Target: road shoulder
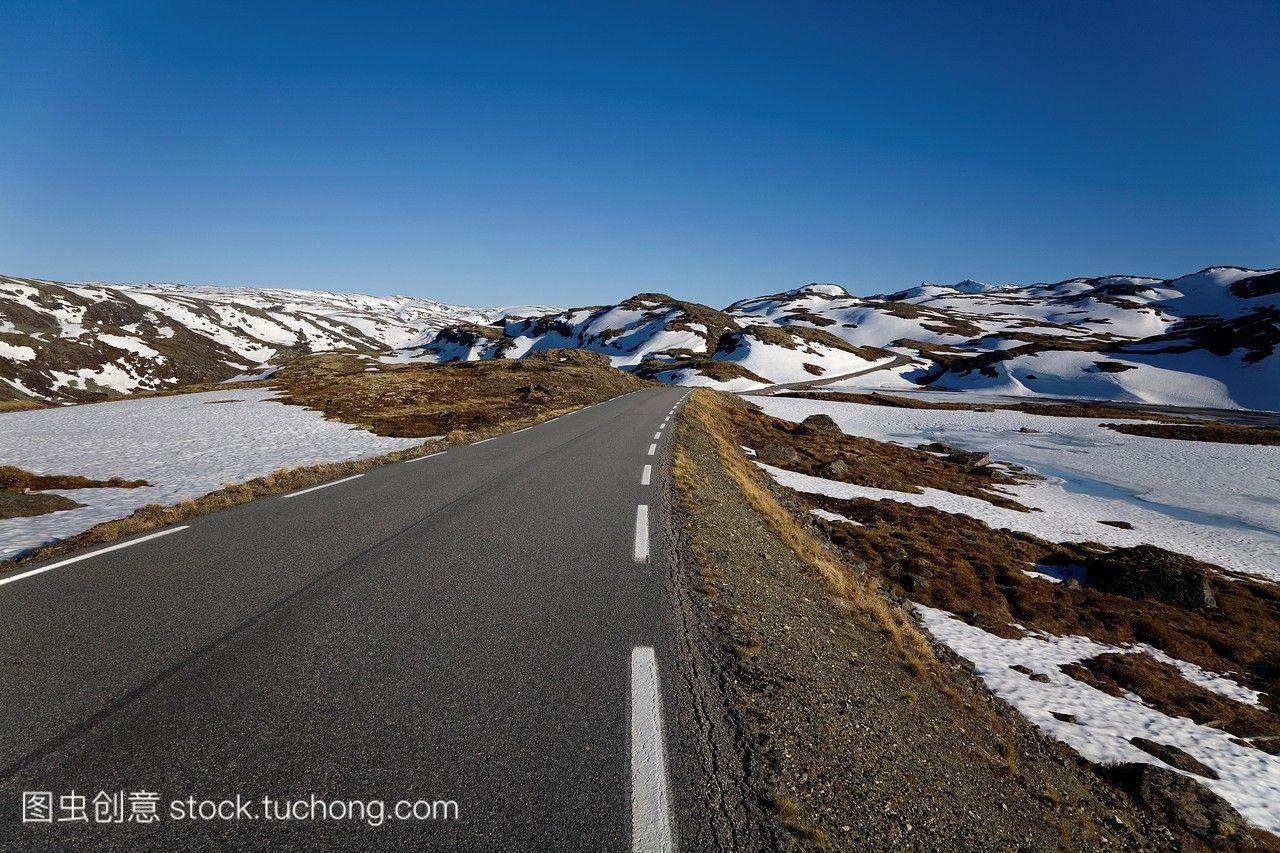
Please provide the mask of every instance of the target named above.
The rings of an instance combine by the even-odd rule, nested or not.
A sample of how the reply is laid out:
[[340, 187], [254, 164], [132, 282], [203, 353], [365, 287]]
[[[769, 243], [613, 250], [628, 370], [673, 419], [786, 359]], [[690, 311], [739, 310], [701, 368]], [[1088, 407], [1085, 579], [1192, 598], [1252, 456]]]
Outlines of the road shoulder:
[[[716, 435], [714, 406], [730, 404], [705, 391], [692, 396], [679, 426], [673, 475], [678, 493], [675, 505], [686, 562], [680, 567], [708, 665], [715, 670], [743, 754], [744, 780], [766, 808], [766, 833], [781, 849], [1160, 849], [1173, 840], [1065, 750], [1046, 741], [1006, 707], [992, 700], [954, 660], [919, 661], [920, 637], [903, 636], [916, 628], [836, 594], [820, 569], [796, 555], [821, 546], [816, 534], [793, 521], [789, 548], [775, 529], [781, 515], [759, 511], [763, 501], [782, 508], [784, 499], [749, 463], [730, 471], [723, 435]], [[795, 537], [809, 537], [801, 548]]]

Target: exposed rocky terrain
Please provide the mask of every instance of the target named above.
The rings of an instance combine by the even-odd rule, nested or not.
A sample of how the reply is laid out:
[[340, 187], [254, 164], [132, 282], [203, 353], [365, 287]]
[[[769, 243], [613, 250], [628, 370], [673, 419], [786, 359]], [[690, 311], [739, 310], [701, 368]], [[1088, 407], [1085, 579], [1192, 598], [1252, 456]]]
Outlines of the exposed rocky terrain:
[[1209, 407], [1280, 408], [1280, 372], [1273, 352], [1280, 341], [1280, 272], [1218, 266], [1172, 280], [1129, 276], [1073, 279], [1053, 284], [989, 285], [969, 280], [950, 286], [928, 284], [887, 295], [857, 297], [837, 285], [814, 284], [781, 293], [738, 301], [721, 312], [659, 294], [641, 294], [615, 306], [576, 310], [487, 326], [457, 326], [421, 343], [408, 357], [440, 360], [515, 357], [546, 347], [580, 347], [608, 355], [615, 365], [668, 382], [740, 391], [781, 383], [842, 378], [841, 387], [911, 390], [922, 386], [1014, 396], [1070, 397]]
[[324, 351], [379, 352], [411, 346], [459, 322], [485, 323], [500, 319], [509, 311], [530, 313], [549, 309], [530, 306], [514, 309], [483, 309], [450, 305], [430, 300], [297, 290], [149, 285], [74, 284], [0, 276], [0, 401], [86, 402], [141, 390], [154, 390], [235, 378], [264, 376], [293, 356]]
[[853, 296], [837, 285], [817, 284], [736, 302], [723, 311], [656, 293], [639, 294], [614, 305], [559, 310], [538, 306], [498, 309], [468, 308], [419, 299], [299, 291], [150, 285], [75, 285], [0, 276], [0, 400], [67, 402], [92, 400], [129, 392], [266, 374], [298, 354], [332, 351], [371, 352], [390, 362], [439, 362], [521, 358], [531, 352], [561, 348], [584, 349], [607, 356], [614, 367], [669, 383], [745, 391], [776, 385], [828, 380], [844, 391], [940, 389], [1022, 397], [1060, 397], [1219, 408], [1280, 409], [1280, 271], [1217, 266], [1171, 280], [1120, 275], [1032, 285], [930, 284], [880, 296]]

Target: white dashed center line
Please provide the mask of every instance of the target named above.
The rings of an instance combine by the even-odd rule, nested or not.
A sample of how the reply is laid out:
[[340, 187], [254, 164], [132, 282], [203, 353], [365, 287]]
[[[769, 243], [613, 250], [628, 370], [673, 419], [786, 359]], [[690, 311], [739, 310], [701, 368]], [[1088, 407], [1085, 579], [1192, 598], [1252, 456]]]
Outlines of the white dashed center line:
[[647, 464], [643, 466], [641, 478], [641, 485], [647, 486], [651, 484], [652, 466]]
[[631, 654], [631, 717], [630, 724], [631, 808], [632, 852], [637, 853], [672, 853], [675, 848], [672, 830], [659, 683], [655, 650], [651, 647], [634, 647]]
[[634, 561], [638, 563], [647, 562], [649, 557], [649, 506], [641, 503], [637, 508], [635, 526], [635, 534], [633, 552]]
[[288, 499], [333, 486], [360, 478], [364, 476], [363, 474], [356, 474], [351, 476], [286, 494], [281, 496], [284, 499]]
[[72, 557], [44, 566], [9, 576], [0, 578], [0, 586], [8, 584], [58, 568], [116, 550], [122, 549], [188, 529], [188, 525], [182, 525], [154, 533], [131, 540]]

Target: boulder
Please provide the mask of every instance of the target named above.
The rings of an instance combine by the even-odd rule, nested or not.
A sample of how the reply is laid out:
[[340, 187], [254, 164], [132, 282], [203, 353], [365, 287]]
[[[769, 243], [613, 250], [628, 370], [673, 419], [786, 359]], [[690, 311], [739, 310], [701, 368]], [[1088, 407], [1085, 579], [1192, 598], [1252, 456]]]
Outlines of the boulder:
[[1227, 840], [1239, 841], [1246, 836], [1246, 825], [1240, 814], [1225, 800], [1188, 776], [1173, 770], [1144, 763], [1123, 763], [1109, 769], [1109, 775], [1145, 807], [1171, 824], [1184, 827], [1189, 834], [1206, 841]]
[[943, 455], [944, 460], [974, 469], [982, 468], [990, 464], [991, 458], [989, 453], [970, 451], [951, 445], [939, 442], [932, 442], [919, 447], [923, 450]]
[[961, 448], [941, 442], [932, 442], [921, 445], [919, 449], [930, 452], [948, 455], [967, 452]]
[[922, 573], [911, 573], [902, 578], [902, 584], [905, 590], [909, 592], [920, 592], [931, 586], [931, 579], [926, 575]]
[[815, 414], [809, 416], [802, 421], [799, 427], [799, 433], [806, 435], [829, 435], [840, 436], [844, 434], [836, 423], [828, 414]]
[[520, 397], [523, 401], [542, 400], [546, 399], [554, 394], [554, 389], [542, 384], [533, 384], [524, 386], [517, 387], [514, 393]]
[[757, 458], [761, 461], [777, 466], [784, 466], [798, 462], [800, 457], [795, 448], [787, 444], [776, 443], [763, 446], [757, 449]]
[[817, 475], [825, 479], [838, 480], [845, 480], [850, 476], [851, 472], [849, 465], [840, 459], [836, 459], [819, 465], [816, 469]]
[[1190, 557], [1149, 545], [1139, 545], [1089, 557], [1085, 562], [1087, 586], [1134, 599], [1154, 599], [1178, 606], [1201, 610], [1217, 608], [1208, 574], [1203, 564]]
[[1220, 779], [1219, 774], [1212, 768], [1204, 764], [1193, 756], [1178, 747], [1161, 743], [1145, 738], [1136, 736], [1129, 739], [1131, 744], [1176, 769], [1210, 779]]
[[989, 453], [964, 451], [960, 453], [949, 455], [946, 460], [962, 465], [971, 469], [977, 469], [985, 467], [991, 463], [991, 457]]

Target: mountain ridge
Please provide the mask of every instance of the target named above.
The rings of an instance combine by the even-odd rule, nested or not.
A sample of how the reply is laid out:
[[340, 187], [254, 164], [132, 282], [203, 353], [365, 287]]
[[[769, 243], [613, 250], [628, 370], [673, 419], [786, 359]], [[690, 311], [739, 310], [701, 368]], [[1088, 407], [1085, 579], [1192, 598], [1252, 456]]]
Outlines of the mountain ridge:
[[781, 383], [812, 382], [866, 371], [843, 388], [898, 390], [934, 389], [1024, 397], [1049, 396], [1227, 408], [1280, 409], [1280, 270], [1215, 265], [1177, 278], [1116, 275], [1071, 278], [1052, 283], [992, 284], [966, 279], [949, 286], [927, 283], [888, 294], [856, 296], [837, 284], [811, 283], [777, 293], [738, 300], [722, 310], [659, 293], [640, 293], [614, 304], [564, 309], [538, 305], [475, 309], [426, 299], [291, 289], [171, 285], [78, 284], [0, 276], [0, 398], [79, 403], [139, 390], [265, 375], [282, 360], [301, 353], [343, 349], [384, 361], [405, 363], [510, 358], [552, 348], [582, 348], [607, 356], [615, 367], [668, 383], [747, 391]]

